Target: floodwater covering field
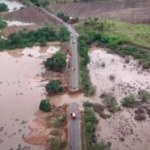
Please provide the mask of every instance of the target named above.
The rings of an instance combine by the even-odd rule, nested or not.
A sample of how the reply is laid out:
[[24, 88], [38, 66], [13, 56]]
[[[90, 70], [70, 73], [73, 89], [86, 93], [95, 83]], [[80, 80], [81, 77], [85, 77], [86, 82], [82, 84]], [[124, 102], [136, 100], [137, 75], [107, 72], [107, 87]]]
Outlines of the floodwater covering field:
[[[39, 107], [40, 100], [45, 97], [45, 89], [40, 86], [41, 77], [40, 74], [45, 71], [45, 69], [41, 62], [47, 57], [50, 56], [60, 49], [57, 47], [53, 47], [53, 46], [41, 48], [37, 46], [38, 47], [28, 48], [17, 50], [0, 52], [0, 150], [6, 150], [11, 148], [16, 149], [20, 143], [22, 148], [23, 146], [30, 147], [34, 150], [42, 150], [41, 146], [34, 146], [24, 143], [23, 139], [32, 132], [28, 128], [29, 123], [35, 118], [34, 114], [36, 113]], [[34, 57], [29, 57], [32, 55]], [[31, 54], [30, 56], [27, 55]]]
[[[126, 95], [128, 95], [128, 93], [137, 94], [138, 90], [142, 89], [146, 90], [150, 93], [150, 74], [149, 70], [145, 71], [140, 67], [136, 61], [131, 58], [130, 59], [129, 63], [125, 63], [125, 58], [121, 58], [120, 56], [113, 54], [108, 53], [105, 49], [97, 49], [91, 51], [89, 55], [91, 61], [88, 67], [89, 67], [92, 83], [97, 87], [97, 102], [102, 102], [102, 100], [99, 96], [104, 92], [110, 92], [114, 94], [117, 100], [120, 104], [121, 99]], [[134, 118], [135, 112], [134, 114], [135, 109], [130, 109], [122, 108], [122, 111], [115, 113], [117, 114], [112, 114], [112, 118], [103, 119], [98, 116], [99, 122], [97, 128], [96, 134], [98, 138], [98, 141], [104, 140], [111, 145], [112, 150], [149, 150], [150, 136], [150, 128], [149, 123], [150, 125], [150, 119], [148, 115], [146, 116], [146, 120], [142, 121], [136, 121]], [[114, 81], [110, 80], [109, 77], [110, 75], [114, 75], [115, 78]]]
[[0, 0], [0, 3], [4, 3], [8, 6], [9, 12], [13, 12], [12, 11], [20, 9], [22, 7], [23, 7], [25, 6], [20, 3], [16, 1]]

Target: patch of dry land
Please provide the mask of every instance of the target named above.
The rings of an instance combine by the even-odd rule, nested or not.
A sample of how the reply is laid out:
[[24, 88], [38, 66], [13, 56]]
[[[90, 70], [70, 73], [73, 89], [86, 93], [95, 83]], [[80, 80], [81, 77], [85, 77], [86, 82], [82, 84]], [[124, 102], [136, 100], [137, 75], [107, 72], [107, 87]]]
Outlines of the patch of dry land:
[[[120, 104], [122, 98], [127, 95], [131, 93], [132, 94], [137, 95], [139, 90], [143, 89], [150, 92], [150, 74], [149, 70], [143, 70], [133, 58], [121, 58], [120, 56], [113, 54], [107, 52], [107, 50], [99, 48], [100, 49], [93, 50], [89, 53], [91, 61], [88, 67], [90, 71], [91, 79], [93, 83], [97, 88], [97, 102], [101, 103], [103, 101], [100, 97], [101, 94], [105, 92], [109, 92], [113, 93], [116, 98], [117, 102]], [[138, 108], [128, 108], [122, 107], [120, 111], [119, 111], [114, 114], [112, 114], [110, 118], [104, 119], [98, 116], [99, 122], [97, 128], [96, 134], [99, 142], [103, 139], [108, 142], [111, 146], [112, 150], [142, 150], [140, 149], [149, 150], [150, 136], [149, 132], [150, 128], [149, 124], [150, 122], [149, 116], [146, 112], [145, 115], [146, 119], [143, 121], [137, 121], [134, 119], [135, 115], [135, 111]], [[149, 107], [149, 103], [145, 104]], [[111, 79], [113, 75], [113, 80]], [[137, 100], [137, 97], [134, 99]], [[142, 110], [143, 112], [146, 110]], [[141, 107], [142, 103], [140, 106]]]

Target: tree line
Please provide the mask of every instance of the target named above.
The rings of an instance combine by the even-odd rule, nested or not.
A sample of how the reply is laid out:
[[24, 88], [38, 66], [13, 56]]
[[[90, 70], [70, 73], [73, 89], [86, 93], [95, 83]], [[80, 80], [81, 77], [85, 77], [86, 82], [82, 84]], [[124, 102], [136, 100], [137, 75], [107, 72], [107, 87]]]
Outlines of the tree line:
[[[80, 49], [79, 53], [84, 59], [84, 63], [88, 62], [89, 60], [89, 59], [86, 53], [88, 53], [87, 46], [89, 47], [91, 44], [95, 43], [98, 48], [101, 44], [102, 45], [111, 49], [114, 53], [118, 54], [123, 57], [130, 55], [132, 56], [139, 61], [139, 65], [140, 63], [144, 69], [146, 69], [150, 68], [150, 54], [145, 51], [144, 51], [139, 48], [134, 46], [130, 46], [126, 45], [126, 41], [125, 41], [118, 35], [114, 35], [103, 32], [105, 26], [104, 22], [98, 22], [97, 18], [93, 19], [92, 19], [85, 21], [83, 26], [82, 27], [80, 26], [77, 28], [81, 34], [80, 35], [80, 41], [84, 41], [85, 44], [84, 44], [82, 49]], [[85, 45], [86, 43], [88, 45]]]
[[0, 40], [0, 49], [1, 51], [6, 49], [10, 50], [9, 49], [21, 48], [30, 47], [34, 46], [35, 43], [40, 43], [40, 45], [44, 45], [49, 41], [63, 41], [61, 42], [69, 41], [69, 33], [66, 27], [60, 27], [60, 29], [55, 29], [57, 28], [50, 26], [46, 26], [48, 27], [41, 28], [37, 30], [33, 31], [29, 31], [25, 30], [19, 31], [18, 33], [14, 33], [9, 36], [7, 40], [1, 39]]

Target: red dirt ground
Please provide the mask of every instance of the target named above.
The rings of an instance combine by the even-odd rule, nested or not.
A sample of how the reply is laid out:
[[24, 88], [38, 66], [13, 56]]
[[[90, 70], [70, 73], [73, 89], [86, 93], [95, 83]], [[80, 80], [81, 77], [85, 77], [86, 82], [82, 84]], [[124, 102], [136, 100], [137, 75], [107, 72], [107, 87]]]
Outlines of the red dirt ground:
[[37, 24], [38, 25], [45, 25], [45, 23], [58, 25], [60, 24], [48, 15], [42, 12], [37, 9], [32, 7], [33, 8], [26, 8], [18, 10], [19, 11], [9, 12], [3, 13], [2, 15], [5, 20], [16, 20], [24, 22], [33, 23]]

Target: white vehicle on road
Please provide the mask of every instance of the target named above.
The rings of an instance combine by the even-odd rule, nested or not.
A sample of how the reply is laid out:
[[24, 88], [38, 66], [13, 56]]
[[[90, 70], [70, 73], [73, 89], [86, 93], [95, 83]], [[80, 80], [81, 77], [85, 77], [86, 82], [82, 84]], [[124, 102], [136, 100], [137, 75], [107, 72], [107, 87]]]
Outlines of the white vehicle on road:
[[73, 119], [77, 118], [76, 117], [76, 114], [75, 113], [71, 113], [72, 120]]

